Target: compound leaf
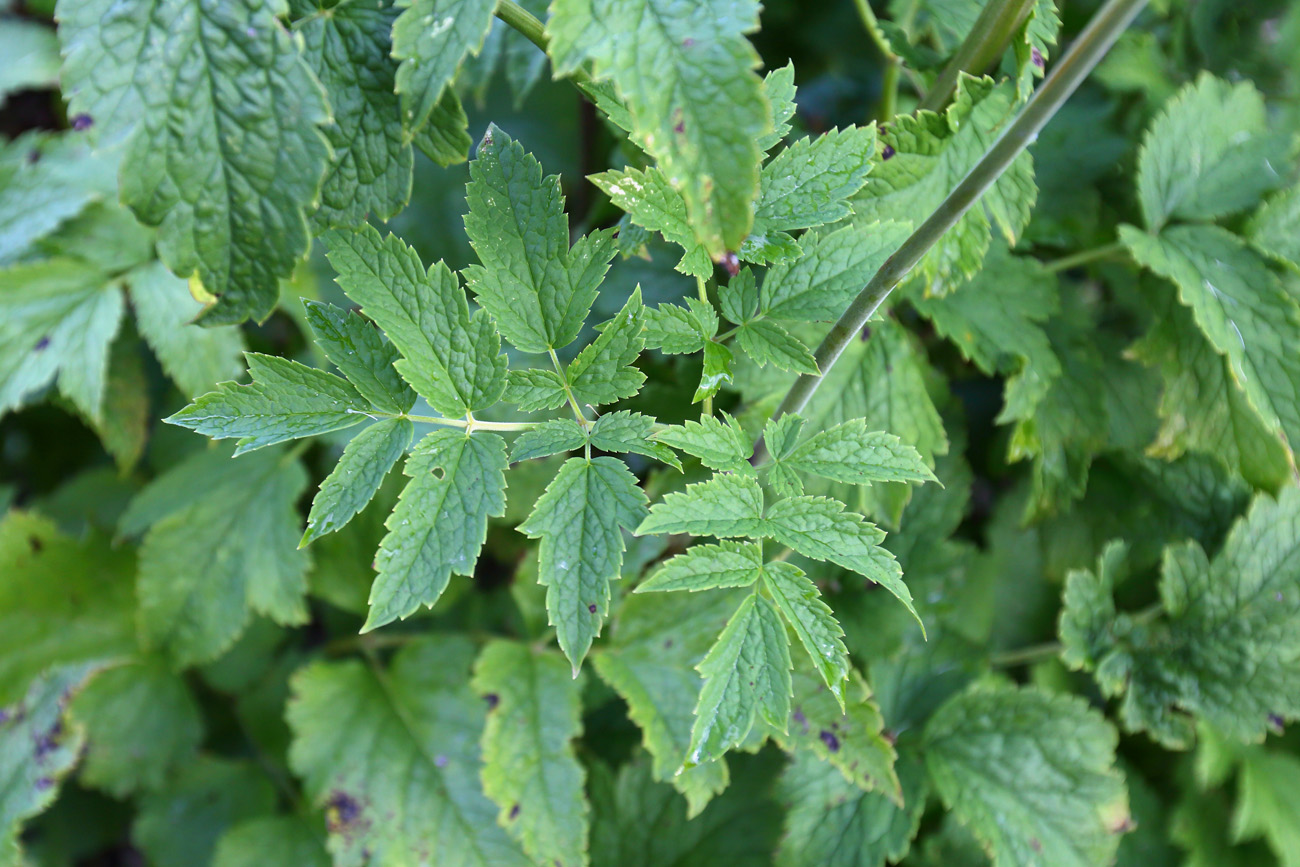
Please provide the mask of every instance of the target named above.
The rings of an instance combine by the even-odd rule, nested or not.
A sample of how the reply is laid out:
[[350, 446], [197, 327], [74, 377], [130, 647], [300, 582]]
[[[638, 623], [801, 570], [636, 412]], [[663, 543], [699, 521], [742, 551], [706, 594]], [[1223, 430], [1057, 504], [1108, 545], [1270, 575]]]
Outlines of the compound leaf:
[[401, 117], [409, 138], [423, 129], [439, 105], [466, 56], [479, 53], [490, 29], [496, 4], [494, 0], [398, 0], [397, 5], [405, 7], [392, 25], [392, 56], [401, 61], [395, 75], [395, 89], [401, 100]]
[[504, 515], [507, 459], [504, 439], [493, 433], [468, 434], [462, 430], [443, 428], [426, 435], [410, 453], [403, 471], [410, 479], [385, 525], [388, 529], [376, 557], [377, 575], [369, 596], [370, 612], [362, 632], [369, 631], [415, 612], [422, 605], [431, 607], [446, 589], [451, 574], [472, 576], [486, 536], [488, 517]]
[[409, 412], [416, 400], [416, 394], [397, 372], [394, 365], [401, 357], [394, 345], [384, 340], [380, 332], [358, 314], [349, 312], [323, 302], [304, 300], [305, 316], [317, 344], [331, 361], [364, 398], [381, 411], [400, 415]]
[[802, 239], [803, 255], [792, 261], [780, 262], [769, 269], [763, 283], [761, 311], [772, 318], [799, 320], [834, 320], [910, 233], [910, 226], [904, 223], [864, 221], [827, 232], [811, 232]]
[[644, 310], [639, 286], [615, 318], [605, 325], [598, 337], [569, 364], [566, 375], [573, 398], [581, 405], [597, 406], [614, 402], [635, 395], [645, 380], [645, 374], [632, 365], [646, 344], [643, 334]]
[[789, 452], [779, 461], [787, 467], [836, 481], [854, 484], [868, 484], [872, 482], [914, 482], [935, 481], [936, 477], [917, 450], [891, 434], [881, 431], [868, 431], [866, 419], [853, 419], [821, 431]]
[[230, 382], [219, 385], [217, 390], [201, 396], [165, 421], [216, 439], [238, 438], [235, 456], [289, 440], [327, 433], [354, 426], [365, 419], [369, 405], [348, 382], [334, 375], [280, 357], [249, 352], [246, 356], [253, 382], [245, 386]]
[[872, 167], [876, 141], [875, 124], [862, 128], [833, 129], [815, 138], [804, 138], [787, 147], [763, 167], [760, 180], [761, 192], [755, 213], [753, 234], [760, 235], [772, 230], [788, 231], [837, 222], [853, 212], [847, 200], [861, 189]]
[[696, 545], [669, 560], [636, 588], [635, 592], [680, 591], [696, 591], [752, 585], [764, 572], [761, 543], [724, 541], [718, 544], [706, 544]]
[[770, 594], [773, 601], [802, 643], [814, 667], [843, 709], [844, 705], [843, 685], [849, 675], [850, 667], [847, 650], [843, 642], [843, 631], [829, 607], [821, 597], [816, 586], [801, 569], [789, 563], [779, 561], [766, 564], [762, 569], [763, 585]]
[[735, 418], [724, 412], [722, 420], [710, 415], [702, 416], [698, 421], [688, 420], [679, 425], [667, 426], [655, 434], [657, 441], [699, 458], [705, 466], [715, 470], [751, 472], [748, 462], [753, 453], [754, 443]]
[[744, 323], [736, 333], [737, 341], [746, 354], [761, 367], [770, 363], [779, 369], [800, 374], [815, 375], [819, 373], [815, 358], [805, 344], [776, 322], [766, 318]]
[[589, 441], [586, 433], [574, 419], [554, 419], [541, 423], [538, 427], [522, 432], [514, 442], [509, 460], [513, 463], [575, 450], [584, 446]]
[[505, 388], [507, 359], [500, 352], [500, 339], [491, 317], [481, 309], [470, 316], [467, 298], [455, 275], [440, 261], [425, 270], [417, 253], [393, 234], [383, 239], [375, 228], [367, 225], [357, 232], [331, 230], [323, 236], [331, 262], [337, 271], [339, 285], [383, 330], [403, 356], [395, 365], [399, 373], [439, 412], [453, 418], [488, 408], [500, 398]]
[[305, 546], [321, 536], [341, 529], [371, 501], [389, 472], [410, 446], [414, 435], [414, 425], [407, 418], [381, 420], [361, 431], [349, 441], [335, 467], [322, 483], [312, 505], [300, 546]]
[[635, 531], [636, 535], [683, 533], [695, 535], [762, 537], [766, 531], [763, 515], [763, 493], [756, 479], [749, 475], [718, 473], [708, 481], [689, 485], [684, 492], [669, 493], [663, 501], [652, 506], [649, 514]]
[[524, 352], [540, 353], [565, 347], [577, 337], [616, 249], [612, 231], [593, 232], [569, 248], [569, 228], [558, 176], [543, 176], [539, 161], [493, 124], [489, 128], [470, 167], [471, 181], [466, 192], [470, 210], [465, 218], [466, 231], [482, 265], [470, 265], [464, 273], [480, 304], [495, 318], [505, 339]]
[[572, 663], [575, 674], [607, 616], [610, 598], [610, 581], [620, 577], [624, 550], [623, 530], [632, 530], [645, 517], [647, 498], [624, 462], [606, 456], [592, 459], [574, 458], [567, 460], [519, 530], [531, 538], [541, 540], [539, 555], [539, 582], [547, 587], [547, 610], [561, 648]]
[[654, 458], [681, 471], [682, 467], [680, 462], [670, 448], [651, 439], [656, 422], [651, 417], [628, 411], [618, 411], [601, 416], [590, 429], [590, 441], [593, 447], [609, 452], [639, 454]]

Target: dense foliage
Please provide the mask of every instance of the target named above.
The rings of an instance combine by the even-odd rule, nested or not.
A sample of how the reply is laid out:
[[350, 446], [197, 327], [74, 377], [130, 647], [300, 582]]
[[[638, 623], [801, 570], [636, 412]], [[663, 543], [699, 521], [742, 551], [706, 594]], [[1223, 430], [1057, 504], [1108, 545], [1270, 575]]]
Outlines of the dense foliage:
[[1167, 0], [1142, 11], [1142, 0], [889, 0], [885, 3], [719, 0], [0, 0], [0, 659], [0, 865], [494, 865], [1238, 865], [1300, 865], [1300, 633], [1300, 499], [1292, 444], [1300, 441], [1300, 8], [1277, 0]]

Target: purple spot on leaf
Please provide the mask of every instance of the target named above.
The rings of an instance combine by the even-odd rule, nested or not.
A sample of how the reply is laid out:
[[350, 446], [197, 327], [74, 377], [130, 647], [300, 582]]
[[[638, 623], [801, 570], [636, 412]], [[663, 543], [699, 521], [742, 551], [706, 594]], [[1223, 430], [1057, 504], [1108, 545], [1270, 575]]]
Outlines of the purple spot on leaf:
[[50, 343], [50, 338], [47, 336], [41, 338], [34, 347], [32, 351], [38, 352], [42, 351], [48, 347]]
[[84, 131], [90, 128], [93, 124], [92, 118], [87, 114], [82, 113], [74, 116], [71, 121], [72, 129], [76, 131]]
[[596, 604], [593, 603], [588, 605], [588, 609], [590, 613], [594, 614], [597, 612], [598, 608]]
[[434, 762], [436, 767], [441, 768], [445, 767], [448, 763], [448, 757], [444, 755], [437, 755]]
[[1036, 46], [1031, 49], [1031, 61], [1035, 67], [1040, 69], [1044, 68], [1044, 59], [1042, 54]]
[[831, 752], [837, 752], [839, 749], [839, 739], [831, 732], [827, 730], [822, 730], [819, 735], [820, 739]]
[[46, 791], [54, 785], [54, 781], [48, 777], [40, 777], [35, 782], [35, 787], [37, 791]]
[[1281, 715], [1271, 712], [1268, 716], [1268, 725], [1273, 732], [1277, 734], [1283, 734], [1285, 721]]
[[500, 700], [498, 695], [494, 693], [489, 693], [484, 696], [489, 711], [494, 710], [498, 705]]
[[516, 803], [511, 808], [509, 814], [509, 819], [512, 820], [516, 819], [520, 813], [520, 805]]
[[890, 145], [886, 145], [882, 151], [882, 160], [888, 160], [894, 156], [896, 152], [894, 148]]

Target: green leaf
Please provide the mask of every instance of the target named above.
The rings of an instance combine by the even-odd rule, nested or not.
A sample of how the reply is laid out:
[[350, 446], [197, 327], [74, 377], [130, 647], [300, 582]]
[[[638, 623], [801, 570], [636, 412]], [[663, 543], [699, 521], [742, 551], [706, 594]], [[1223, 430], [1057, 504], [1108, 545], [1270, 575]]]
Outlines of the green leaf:
[[583, 349], [567, 368], [566, 377], [573, 397], [579, 405], [599, 406], [636, 395], [645, 379], [645, 374], [632, 365], [645, 345], [643, 333], [644, 311], [639, 286], [629, 298], [622, 309], [589, 346]]
[[755, 71], [760, 59], [743, 34], [757, 28], [759, 7], [753, 2], [730, 3], [717, 0], [682, 7], [671, 0], [641, 0], [607, 9], [591, 0], [560, 0], [552, 5], [547, 30], [555, 75], [566, 75], [590, 59], [595, 77], [612, 79], [631, 114], [633, 140], [651, 155], [684, 198], [696, 238], [716, 260], [738, 248], [750, 229], [758, 189], [761, 154], [757, 140], [772, 130], [771, 109]]
[[[1145, 731], [1171, 748], [1186, 748], [1194, 736], [1193, 719], [1202, 719], [1230, 738], [1259, 742], [1278, 721], [1300, 717], [1295, 659], [1300, 650], [1300, 570], [1295, 567], [1295, 552], [1300, 540], [1300, 491], [1285, 487], [1277, 501], [1260, 494], [1245, 517], [1235, 525], [1218, 556], [1210, 562], [1195, 541], [1166, 547], [1159, 590], [1164, 614], [1147, 626], [1122, 613], [1102, 628], [1097, 615], [1090, 615], [1092, 641], [1088, 653], [1076, 654], [1070, 661], [1092, 668], [1105, 695], [1123, 696], [1119, 714], [1126, 728]], [[1085, 620], [1077, 606], [1104, 593], [1109, 577], [1105, 570], [1099, 578], [1072, 576], [1070, 587], [1082, 588], [1100, 582], [1088, 595], [1071, 598], [1062, 620], [1063, 636], [1070, 636], [1072, 647], [1079, 644], [1071, 623]]]
[[587, 433], [572, 419], [554, 419], [542, 423], [537, 427], [519, 434], [511, 450], [510, 462], [514, 463], [571, 451], [581, 448], [588, 442]]
[[483, 648], [475, 665], [472, 688], [491, 703], [483, 738], [483, 788], [500, 809], [497, 821], [510, 832], [534, 861], [563, 867], [588, 864], [586, 849], [589, 807], [584, 792], [585, 773], [571, 742], [582, 734], [580, 690], [564, 660], [558, 654], [535, 651], [519, 643], [497, 640]]
[[401, 99], [401, 115], [408, 137], [424, 128], [467, 55], [479, 53], [490, 30], [496, 0], [399, 0], [397, 5], [405, 7], [392, 26], [392, 56], [401, 61], [396, 73], [395, 88]]
[[685, 767], [695, 766], [721, 757], [727, 750], [744, 742], [757, 716], [778, 729], [784, 729], [790, 710], [790, 661], [788, 641], [784, 625], [771, 601], [752, 593], [742, 601], [713, 646], [697, 667], [704, 679], [697, 706]]
[[680, 425], [666, 426], [655, 435], [657, 441], [699, 458], [705, 466], [715, 470], [734, 472], [753, 473], [748, 462], [753, 453], [754, 443], [734, 417], [723, 412], [723, 420], [707, 415], [701, 417], [698, 421], [688, 420]]
[[23, 404], [31, 394], [58, 379], [60, 390], [90, 419], [101, 419], [110, 346], [120, 326], [124, 305], [121, 290], [96, 267], [70, 259], [61, 258], [11, 266], [0, 271], [0, 415]]
[[774, 461], [779, 462], [786, 458], [796, 445], [806, 420], [797, 414], [788, 413], [778, 417], [771, 418], [765, 423], [764, 434], [764, 440], [767, 448]]
[[1034, 79], [1043, 77], [1050, 54], [1050, 50], [1058, 41], [1061, 22], [1054, 0], [1035, 0], [1025, 21], [1012, 44], [1018, 73], [1016, 79], [1017, 98], [1021, 101], [1027, 100], [1033, 89]]
[[716, 334], [718, 323], [717, 318], [710, 307], [705, 310], [703, 304], [697, 299], [687, 299], [690, 309], [672, 304], [662, 304], [655, 308], [645, 307], [644, 337], [647, 348], [658, 349], [666, 354], [689, 354], [702, 351], [706, 342]]
[[645, 455], [680, 470], [682, 465], [670, 448], [651, 439], [656, 422], [651, 417], [628, 411], [618, 411], [601, 416], [593, 425], [590, 432], [590, 441], [593, 447], [612, 453], [628, 453]]
[[812, 559], [832, 562], [858, 573], [884, 587], [901, 601], [919, 619], [912, 604], [911, 594], [903, 583], [901, 571], [893, 555], [879, 545], [885, 534], [858, 515], [845, 511], [841, 503], [827, 498], [803, 496], [778, 501], [769, 509], [766, 522], [769, 535], [779, 542]]
[[1272, 197], [1252, 216], [1246, 227], [1246, 235], [1255, 248], [1294, 270], [1300, 270], [1300, 212], [1300, 186], [1295, 186]]
[[1155, 237], [1121, 225], [1120, 237], [1140, 264], [1176, 283], [1181, 301], [1190, 307], [1199, 326], [1216, 350], [1230, 360], [1233, 376], [1266, 423], [1280, 424], [1290, 443], [1300, 443], [1300, 405], [1294, 398], [1300, 391], [1300, 361], [1290, 349], [1300, 337], [1300, 309], [1265, 261], [1235, 236], [1215, 226], [1173, 226]]
[[[882, 155], [862, 190], [851, 200], [855, 224], [890, 219], [920, 225], [950, 193], [991, 146], [1014, 114], [1015, 103], [1010, 82], [996, 86], [991, 79], [962, 76], [953, 102], [942, 115], [925, 111], [896, 117], [879, 137]], [[931, 294], [941, 294], [977, 273], [989, 244], [991, 227], [995, 227], [1012, 247], [1028, 222], [1036, 197], [1032, 159], [1027, 151], [1019, 156], [974, 206], [938, 241], [916, 269]]]
[[733, 380], [732, 368], [733, 354], [724, 344], [709, 340], [704, 346], [700, 384], [693, 395], [692, 402], [697, 403], [715, 394], [725, 385], [730, 384]]
[[1114, 768], [1117, 736], [1112, 726], [1076, 696], [1048, 694], [1037, 689], [992, 684], [971, 688], [953, 697], [936, 711], [925, 729], [925, 760], [932, 784], [951, 810], [992, 852], [994, 865], [1046, 864], [1085, 867], [1112, 860], [1121, 835], [1131, 827], [1127, 795], [1121, 774]]
[[803, 255], [792, 262], [779, 263], [768, 270], [762, 289], [762, 313], [773, 318], [803, 320], [834, 320], [911, 232], [910, 225], [903, 223], [866, 221], [828, 232], [810, 233], [802, 239]]
[[884, 720], [864, 679], [854, 668], [847, 669], [849, 677], [848, 689], [834, 695], [825, 688], [823, 679], [810, 659], [797, 654], [794, 667], [792, 711], [787, 732], [773, 732], [776, 742], [793, 754], [811, 753], [838, 771], [844, 781], [863, 791], [878, 791], [896, 805], [901, 802], [900, 784], [894, 770], [896, 755], [892, 744], [884, 730]]
[[653, 779], [670, 783], [688, 799], [688, 814], [695, 817], [715, 795], [727, 788], [730, 773], [724, 759], [681, 770], [686, 755], [702, 680], [695, 669], [740, 601], [740, 590], [689, 594], [654, 594], [626, 596], [608, 643], [592, 654], [597, 673], [627, 702], [629, 716], [643, 732], [644, 745], [653, 758]]
[[82, 686], [95, 669], [92, 665], [63, 666], [34, 681], [21, 701], [0, 713], [0, 777], [7, 782], [0, 792], [0, 856], [7, 865], [27, 863], [20, 850], [18, 838], [22, 822], [47, 808], [57, 796], [56, 783], [69, 773], [78, 761], [85, 738], [83, 727], [65, 722], [65, 712], [69, 700]]
[[543, 369], [509, 370], [506, 389], [502, 398], [508, 402], [517, 404], [522, 411], [529, 412], [554, 409], [566, 402], [565, 383], [554, 371]]
[[362, 631], [370, 631], [416, 611], [422, 605], [432, 607], [446, 588], [451, 574], [472, 576], [486, 536], [488, 517], [504, 515], [507, 459], [504, 439], [493, 433], [470, 434], [462, 430], [443, 428], [426, 435], [410, 453], [403, 471], [410, 479], [386, 525], [388, 529], [376, 557], [377, 575], [369, 597], [370, 612]]
[[232, 644], [244, 628], [251, 611], [260, 612], [283, 624], [294, 624], [306, 621], [305, 591], [308, 557], [294, 546], [301, 533], [295, 504], [307, 485], [307, 474], [297, 460], [289, 460], [278, 450], [270, 450], [236, 460], [204, 461], [202, 454], [163, 475], [141, 494], [141, 499], [178, 487], [174, 501], [159, 504], [145, 523], [152, 524], [142, 543], [137, 587], [142, 632], [150, 645], [166, 652], [180, 665], [212, 660]]
[[1134, 358], [1159, 370], [1165, 383], [1158, 410], [1162, 422], [1157, 438], [1148, 448], [1148, 454], [1171, 461], [1190, 451], [1211, 455], [1255, 486], [1275, 491], [1291, 473], [1288, 449], [1276, 431], [1264, 422], [1235, 378], [1230, 362], [1216, 351], [1196, 325], [1191, 311], [1180, 305], [1171, 291], [1158, 307], [1149, 332], [1129, 349]]
[[1300, 857], [1300, 797], [1296, 793], [1295, 780], [1300, 779], [1300, 758], [1277, 750], [1250, 752], [1242, 763], [1236, 812], [1233, 818], [1233, 834], [1238, 841], [1264, 837], [1284, 867], [1295, 867]]
[[120, 799], [135, 792], [160, 788], [172, 773], [195, 755], [203, 736], [203, 722], [198, 705], [184, 680], [160, 659], [146, 658], [107, 670], [95, 676], [71, 704], [74, 716], [85, 724], [88, 744], [81, 780]]
[[264, 771], [250, 761], [236, 761], [200, 755], [195, 761], [184, 764], [163, 790], [147, 793], [140, 799], [137, 817], [132, 829], [132, 841], [152, 866], [173, 867], [211, 863], [219, 841], [227, 829], [241, 826], [244, 822], [269, 813], [275, 806], [276, 794]]
[[833, 129], [815, 138], [804, 138], [786, 148], [764, 166], [761, 173], [761, 194], [756, 208], [753, 231], [757, 235], [771, 230], [788, 231], [837, 222], [853, 213], [847, 200], [862, 188], [872, 167], [876, 141], [875, 124], [863, 128], [849, 127], [843, 130]]
[[116, 192], [116, 171], [119, 154], [111, 151], [94, 152], [81, 136], [27, 133], [0, 147], [0, 264], [10, 264], [26, 252], [33, 243], [55, 231], [62, 223], [76, 216], [94, 202], [114, 199]]
[[543, 177], [539, 161], [493, 124], [489, 128], [470, 167], [471, 181], [466, 192], [470, 210], [465, 219], [466, 232], [482, 264], [469, 266], [464, 273], [480, 304], [495, 318], [505, 339], [522, 351], [540, 353], [565, 347], [577, 337], [616, 249], [612, 230], [592, 233], [569, 248], [569, 228], [558, 176]]
[[592, 766], [593, 804], [592, 863], [637, 867], [662, 867], [666, 865], [693, 867], [722, 864], [732, 867], [769, 867], [780, 830], [780, 810], [770, 797], [773, 763], [738, 762], [735, 784], [695, 817], [667, 786], [653, 783], [647, 763], [638, 755], [621, 766], [617, 776], [602, 762]]
[[398, 213], [410, 198], [414, 160], [409, 139], [404, 136], [398, 96], [394, 91], [397, 66], [390, 54], [395, 11], [388, 3], [331, 5], [327, 0], [306, 0], [303, 17], [294, 25], [304, 42], [303, 56], [328, 94], [332, 120], [323, 128], [334, 154], [320, 192], [320, 207], [313, 216], [315, 226], [356, 226], [372, 215], [386, 221]]
[[1248, 81], [1232, 85], [1204, 71], [1195, 81], [1188, 84], [1169, 102], [1147, 131], [1138, 158], [1138, 193], [1147, 227], [1158, 231], [1169, 219], [1209, 220], [1254, 206], [1267, 191], [1286, 182], [1280, 172], [1289, 163], [1290, 136], [1269, 133], [1263, 97]]
[[322, 483], [314, 499], [300, 547], [304, 546], [324, 535], [341, 529], [371, 501], [389, 472], [410, 446], [414, 435], [414, 425], [407, 419], [384, 419], [365, 428], [349, 441], [335, 467]]
[[634, 528], [645, 517], [647, 497], [623, 462], [606, 456], [592, 459], [572, 458], [567, 460], [519, 530], [530, 538], [541, 540], [539, 552], [539, 582], [547, 587], [547, 609], [561, 648], [577, 671], [608, 613], [610, 597], [609, 582], [620, 577], [624, 548], [622, 531]]
[[936, 477], [917, 450], [891, 434], [881, 431], [868, 431], [867, 419], [853, 419], [823, 430], [790, 451], [781, 461], [786, 467], [837, 481], [854, 484], [868, 484], [872, 482], [916, 482], [935, 481]]
[[196, 397], [212, 390], [218, 383], [233, 379], [242, 373], [241, 352], [244, 344], [239, 330], [233, 327], [202, 327], [192, 323], [202, 309], [190, 294], [185, 282], [174, 276], [158, 261], [132, 270], [127, 279], [135, 320], [140, 332], [169, 376], [174, 380], [186, 397]]
[[919, 312], [931, 321], [939, 333], [954, 343], [966, 358], [988, 375], [1005, 375], [1004, 408], [997, 421], [1004, 422], [1026, 419], [1045, 395], [1053, 379], [1060, 374], [1060, 364], [1042, 325], [1059, 310], [1058, 289], [1055, 277], [1031, 257], [1013, 256], [1002, 242], [992, 244], [982, 270], [969, 282], [942, 297], [913, 297], [912, 302]]
[[627, 213], [633, 223], [649, 231], [661, 233], [666, 240], [682, 247], [684, 252], [675, 270], [705, 280], [712, 274], [713, 265], [703, 244], [697, 241], [688, 216], [686, 204], [679, 192], [672, 187], [659, 169], [652, 166], [641, 171], [633, 166], [619, 171], [611, 170], [591, 175], [587, 178], [609, 196], [612, 202]]
[[761, 150], [765, 152], [769, 151], [789, 133], [791, 128], [789, 121], [795, 115], [796, 107], [795, 69], [792, 61], [784, 66], [770, 71], [763, 80], [763, 90], [769, 102], [773, 130], [761, 136], [758, 143]]
[[744, 352], [761, 367], [769, 363], [780, 369], [801, 374], [816, 375], [820, 372], [813, 354], [803, 343], [775, 321], [762, 319], [745, 323], [736, 333], [736, 338]]
[[216, 846], [212, 862], [213, 867], [254, 867], [270, 863], [298, 865], [298, 867], [330, 867], [330, 861], [316, 830], [306, 819], [294, 816], [267, 816], [247, 820], [234, 825], [222, 835]]
[[61, 73], [72, 114], [88, 114], [101, 141], [129, 137], [122, 161], [121, 198], [145, 224], [160, 226], [159, 251], [168, 268], [180, 275], [195, 275], [206, 293], [217, 299], [202, 319], [208, 325], [267, 318], [279, 299], [278, 279], [289, 275], [309, 245], [305, 210], [318, 194], [331, 149], [319, 127], [330, 118], [325, 93], [300, 53], [300, 44], [277, 19], [288, 14], [284, 0], [267, 3], [244, 0], [216, 6], [197, 0], [170, 0], [121, 8], [109, 0], [61, 0], [57, 9], [65, 63]]
[[763, 517], [763, 493], [756, 479], [751, 476], [720, 472], [708, 481], [690, 485], [682, 492], [668, 493], [662, 501], [651, 507], [649, 514], [634, 531], [636, 535], [687, 533], [698, 536], [709, 535], [721, 537], [736, 536], [762, 537], [767, 530]]
[[413, 144], [438, 165], [445, 167], [467, 162], [473, 141], [468, 132], [468, 119], [460, 100], [453, 89], [446, 89], [425, 126], [415, 133]]
[[128, 656], [136, 650], [134, 585], [136, 566], [134, 552], [127, 546], [112, 546], [109, 539], [96, 532], [79, 539], [62, 533], [50, 519], [12, 509], [0, 521], [0, 706], [20, 702], [32, 679], [55, 666]]
[[802, 249], [799, 242], [789, 233], [778, 231], [772, 231], [759, 234], [752, 234], [746, 237], [739, 252], [739, 257], [742, 261], [758, 264], [773, 264], [792, 261], [801, 255]]
[[402, 414], [409, 412], [416, 400], [416, 394], [398, 374], [394, 365], [401, 357], [393, 344], [386, 342], [378, 331], [358, 314], [350, 313], [327, 303], [304, 300], [305, 316], [317, 344], [336, 367], [373, 406], [384, 412]]
[[330, 230], [323, 237], [340, 286], [377, 323], [403, 356], [395, 365], [398, 371], [437, 411], [451, 418], [492, 407], [504, 392], [507, 360], [500, 352], [500, 342], [493, 319], [483, 310], [470, 315], [466, 296], [453, 273], [440, 261], [425, 270], [417, 253], [393, 234], [383, 239], [373, 227], [367, 226], [354, 233]]
[[1129, 575], [1129, 546], [1120, 539], [1109, 542], [1098, 557], [1094, 570], [1072, 570], [1067, 576], [1058, 627], [1062, 645], [1061, 660], [1072, 669], [1094, 669], [1114, 638], [1111, 631], [1117, 613], [1113, 595], [1115, 587]]
[[471, 692], [468, 677], [475, 649], [460, 637], [436, 636], [405, 645], [387, 669], [369, 668], [357, 659], [333, 663], [316, 662], [295, 673], [286, 716], [294, 737], [289, 758], [315, 804], [325, 807], [330, 850], [337, 864], [417, 864], [436, 845], [440, 864], [492, 867], [530, 863], [496, 822], [497, 809], [479, 789], [479, 740], [485, 721], [484, 702]]
[[778, 782], [777, 794], [787, 807], [785, 830], [776, 859], [777, 867], [803, 867], [812, 863], [829, 867], [879, 867], [900, 861], [907, 852], [920, 824], [928, 786], [919, 762], [899, 760], [899, 772], [905, 807], [901, 809], [883, 793], [864, 791], [850, 783], [832, 766], [806, 751], [798, 751]]
[[717, 291], [721, 312], [727, 320], [737, 324], [743, 324], [754, 319], [759, 310], [760, 298], [753, 270], [745, 266], [726, 284], [718, 287]]
[[686, 591], [699, 591], [720, 588], [751, 586], [764, 572], [761, 543], [724, 541], [718, 544], [695, 545], [664, 563], [658, 570], [637, 587], [635, 592]]
[[800, 568], [785, 562], [772, 562], [763, 566], [763, 585], [771, 595], [773, 601], [802, 643], [816, 670], [843, 708], [843, 685], [849, 674], [848, 652], [843, 643], [843, 631], [813, 583]]
[[235, 456], [289, 440], [318, 435], [351, 427], [365, 420], [369, 405], [348, 382], [336, 376], [280, 357], [249, 352], [246, 356], [253, 382], [246, 386], [230, 382], [219, 385], [217, 390], [204, 395], [164, 421], [216, 439], [238, 438]]
[[28, 89], [57, 88], [60, 62], [58, 43], [53, 30], [36, 20], [27, 20], [7, 16], [0, 20], [0, 54], [9, 59], [6, 68], [0, 72], [0, 101], [5, 100], [10, 93]]

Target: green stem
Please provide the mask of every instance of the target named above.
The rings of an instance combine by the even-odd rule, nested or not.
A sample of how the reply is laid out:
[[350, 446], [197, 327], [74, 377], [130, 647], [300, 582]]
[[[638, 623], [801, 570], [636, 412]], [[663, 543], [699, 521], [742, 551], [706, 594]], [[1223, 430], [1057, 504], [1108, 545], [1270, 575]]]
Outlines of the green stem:
[[897, 98], [901, 68], [901, 61], [897, 58], [892, 58], [886, 62], [882, 78], [882, 94], [876, 116], [877, 123], [884, 124], [892, 120], [896, 113]]
[[553, 348], [548, 348], [548, 352], [552, 361], [554, 369], [561, 381], [564, 393], [577, 421], [584, 431], [589, 427], [589, 423], [577, 402], [570, 388], [565, 371], [561, 365]]
[[869, 0], [855, 0], [855, 4], [860, 17], [869, 36], [886, 62], [896, 62], [900, 60], [885, 40], [877, 19], [870, 5]]
[[1049, 642], [1041, 644], [995, 654], [990, 657], [990, 664], [996, 668], [1002, 668], [1033, 664], [1057, 656], [1065, 649], [1060, 642]]
[[1016, 32], [1030, 13], [1035, 0], [991, 0], [983, 9], [967, 36], [919, 105], [920, 110], [940, 111], [946, 104], [955, 90], [961, 73], [981, 74], [995, 63], [1005, 52]]
[[[499, 0], [495, 13], [496, 17], [517, 31], [539, 48], [544, 53], [548, 53], [549, 39], [545, 31], [545, 25], [537, 18], [513, 0]], [[580, 69], [575, 69], [566, 76], [576, 84], [590, 82], [590, 77]]]
[[389, 419], [404, 418], [414, 422], [467, 429], [467, 431], [484, 430], [508, 432], [529, 430], [537, 427], [539, 423], [531, 422], [495, 422], [476, 419], [460, 419], [410, 414], [399, 414], [376, 412], [365, 413], [371, 417]]
[[[814, 355], [820, 375], [801, 375], [789, 390], [773, 417], [803, 410], [842, 353], [893, 290], [932, 247], [951, 228], [1016, 159], [1086, 77], [1145, 4], [1147, 0], [1108, 0], [1018, 115], [978, 163], [941, 204], [885, 262], [831, 328]], [[764, 443], [758, 442], [754, 462], [760, 462], [766, 454]]]
[[[703, 277], [697, 276], [697, 286], [699, 298], [702, 303], [711, 307], [708, 297], [706, 281]], [[702, 404], [701, 417], [713, 416], [713, 401], [711, 395], [704, 398]]]
[[1114, 242], [1103, 246], [1081, 251], [1043, 264], [1046, 271], [1054, 273], [1066, 270], [1097, 260], [1110, 258], [1123, 253], [1126, 249], [1121, 242]]

